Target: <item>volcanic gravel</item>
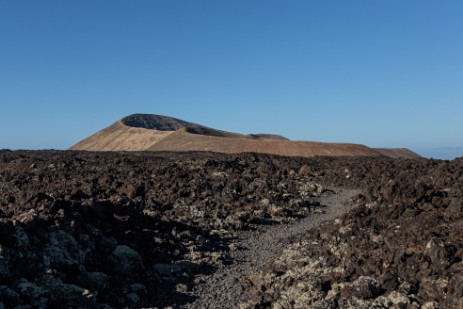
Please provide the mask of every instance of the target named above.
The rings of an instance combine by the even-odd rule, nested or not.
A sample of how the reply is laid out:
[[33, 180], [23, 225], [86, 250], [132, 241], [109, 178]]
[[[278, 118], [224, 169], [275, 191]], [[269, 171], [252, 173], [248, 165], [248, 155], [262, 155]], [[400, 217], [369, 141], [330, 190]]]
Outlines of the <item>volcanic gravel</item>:
[[347, 212], [353, 206], [345, 203], [349, 197], [358, 194], [358, 190], [335, 189], [337, 190], [328, 190], [313, 200], [320, 204], [319, 208], [309, 216], [290, 224], [262, 226], [250, 231], [240, 231], [230, 253], [233, 263], [229, 265], [220, 265], [212, 275], [202, 278], [204, 282], [196, 287], [192, 294], [197, 297], [195, 302], [188, 304], [187, 308], [224, 308], [224, 304], [230, 308], [236, 308], [250, 298], [253, 285], [253, 281], [262, 267], [278, 258], [287, 246], [302, 238], [312, 228], [317, 226], [322, 222], [336, 218]]
[[[0, 308], [72, 307], [77, 308], [205, 307], [278, 308], [390, 308], [449, 308], [463, 305], [462, 247], [463, 243], [463, 158], [451, 161], [353, 158], [292, 158], [253, 154], [225, 155], [205, 153], [98, 153], [47, 151], [5, 151], [0, 151]], [[348, 208], [343, 201], [348, 198], [352, 210], [342, 215]]]

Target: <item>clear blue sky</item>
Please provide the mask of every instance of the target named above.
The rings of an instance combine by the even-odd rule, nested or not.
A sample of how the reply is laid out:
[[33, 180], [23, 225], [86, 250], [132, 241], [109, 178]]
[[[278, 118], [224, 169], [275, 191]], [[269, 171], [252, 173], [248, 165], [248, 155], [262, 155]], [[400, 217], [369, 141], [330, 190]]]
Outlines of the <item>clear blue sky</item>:
[[151, 113], [167, 115], [224, 130], [246, 133], [270, 133], [281, 134], [293, 140], [307, 140], [362, 143], [372, 147], [407, 147], [425, 155], [445, 158], [463, 155], [463, 1], [389, 0], [290, 1], [248, 0], [219, 1], [181, 0], [94, 1], [0, 0], [0, 148], [22, 149], [64, 149], [124, 116], [134, 113]]

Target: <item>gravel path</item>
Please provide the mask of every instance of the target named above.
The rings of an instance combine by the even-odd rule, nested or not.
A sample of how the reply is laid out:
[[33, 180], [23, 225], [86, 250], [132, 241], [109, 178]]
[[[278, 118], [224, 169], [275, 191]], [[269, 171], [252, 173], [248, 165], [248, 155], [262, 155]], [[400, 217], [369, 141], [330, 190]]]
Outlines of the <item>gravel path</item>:
[[181, 308], [239, 308], [239, 304], [250, 298], [250, 283], [247, 277], [251, 273], [259, 271], [265, 264], [279, 257], [286, 247], [300, 238], [310, 229], [324, 221], [331, 220], [346, 213], [350, 208], [345, 202], [349, 197], [361, 192], [359, 190], [337, 189], [332, 190], [336, 193], [317, 198], [321, 205], [323, 212], [314, 213], [303, 219], [290, 224], [261, 227], [257, 230], [241, 232], [238, 236], [238, 250], [231, 253], [233, 265], [223, 265], [213, 274], [204, 278], [203, 283], [198, 285], [192, 292], [193, 296], [197, 298], [195, 302], [188, 304]]

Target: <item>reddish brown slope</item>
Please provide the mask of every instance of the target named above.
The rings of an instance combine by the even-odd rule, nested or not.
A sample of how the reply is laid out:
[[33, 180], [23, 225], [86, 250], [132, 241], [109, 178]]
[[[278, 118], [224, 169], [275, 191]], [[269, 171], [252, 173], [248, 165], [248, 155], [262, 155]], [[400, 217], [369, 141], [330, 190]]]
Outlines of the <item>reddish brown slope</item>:
[[387, 157], [396, 158], [420, 158], [421, 156], [414, 152], [406, 148], [374, 148], [374, 150], [378, 151], [378, 152]]
[[176, 131], [162, 131], [136, 127], [125, 126], [120, 120], [112, 125], [79, 142], [70, 148], [70, 150], [102, 151], [143, 151], [164, 138], [175, 132]]
[[300, 141], [294, 142], [277, 135], [265, 134], [245, 135], [213, 129], [197, 124], [170, 117], [155, 115], [135, 114], [124, 118], [78, 143], [69, 149], [74, 150], [99, 151], [207, 151], [225, 153], [236, 153], [249, 152], [264, 153], [288, 156], [302, 156], [306, 157], [319, 156], [364, 156], [413, 157], [417, 155], [405, 149], [372, 149], [360, 144], [338, 143], [306, 142]]
[[206, 151], [226, 153], [236, 153], [249, 152], [264, 153], [288, 156], [380, 156], [382, 155], [374, 150], [363, 145], [353, 144], [331, 143], [290, 141], [273, 139], [254, 139], [245, 137], [239, 138], [225, 138], [221, 137], [192, 134], [183, 130], [179, 130], [174, 133], [154, 144], [146, 150], [153, 151]]

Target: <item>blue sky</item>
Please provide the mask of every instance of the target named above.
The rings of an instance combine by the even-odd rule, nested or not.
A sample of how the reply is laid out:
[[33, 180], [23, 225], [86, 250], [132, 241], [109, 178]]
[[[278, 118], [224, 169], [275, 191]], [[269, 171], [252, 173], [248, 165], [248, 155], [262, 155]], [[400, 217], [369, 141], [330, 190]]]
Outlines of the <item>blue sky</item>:
[[463, 155], [463, 17], [463, 1], [390, 0], [288, 1], [218, 1], [214, 0], [142, 1], [46, 1], [0, 0], [0, 148], [21, 149], [64, 149], [128, 114], [149, 113], [167, 115], [224, 130], [246, 133], [270, 133], [281, 134], [293, 140], [307, 140], [362, 143], [372, 147], [406, 147], [427, 156], [450, 158]]

